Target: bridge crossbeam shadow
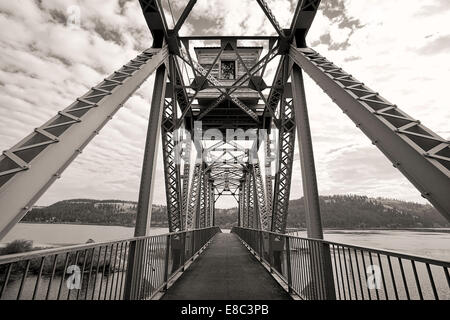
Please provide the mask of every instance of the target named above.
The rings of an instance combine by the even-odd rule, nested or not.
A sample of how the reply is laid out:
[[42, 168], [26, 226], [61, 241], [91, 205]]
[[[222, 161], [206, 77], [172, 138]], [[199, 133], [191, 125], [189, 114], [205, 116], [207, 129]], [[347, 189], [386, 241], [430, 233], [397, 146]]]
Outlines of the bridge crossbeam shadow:
[[207, 249], [166, 292], [162, 299], [165, 300], [207, 300], [211, 299], [222, 300], [287, 300], [291, 299], [290, 295], [285, 291], [263, 266], [244, 246], [235, 233], [218, 233], [213, 239], [211, 243]]

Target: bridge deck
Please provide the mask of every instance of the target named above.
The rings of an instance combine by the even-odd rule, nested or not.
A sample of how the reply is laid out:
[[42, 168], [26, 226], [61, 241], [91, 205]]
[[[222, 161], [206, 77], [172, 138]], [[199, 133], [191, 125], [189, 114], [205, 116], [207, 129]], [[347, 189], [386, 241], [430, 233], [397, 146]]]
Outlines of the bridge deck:
[[210, 245], [206, 250], [167, 291], [162, 299], [173, 300], [239, 300], [247, 299], [276, 300], [286, 300], [291, 299], [289, 295], [272, 277], [253, 255], [244, 247], [235, 234], [224, 233], [220, 233], [215, 236]]

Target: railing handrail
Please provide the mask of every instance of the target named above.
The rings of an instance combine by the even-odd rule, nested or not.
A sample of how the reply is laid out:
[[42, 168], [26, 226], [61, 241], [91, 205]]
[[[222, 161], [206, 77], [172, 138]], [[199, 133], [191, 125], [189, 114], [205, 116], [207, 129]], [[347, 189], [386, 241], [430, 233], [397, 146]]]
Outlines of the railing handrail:
[[293, 235], [276, 233], [271, 231], [256, 229], [241, 227], [233, 227], [233, 228], [238, 228], [246, 230], [256, 231], [260, 231], [278, 236], [282, 236], [286, 237], [299, 239], [304, 240], [317, 242], [339, 246], [343, 246], [354, 249], [359, 249], [357, 250], [381, 254], [399, 258], [421, 262], [425, 263], [438, 265], [443, 267], [450, 268], [450, 261], [440, 260], [423, 256], [417, 255], [408, 254], [400, 252], [369, 247], [365, 247], [351, 244], [330, 241], [322, 239], [310, 238]]
[[136, 237], [114, 240], [92, 243], [79, 244], [46, 249], [29, 251], [21, 253], [2, 255], [0, 255], [0, 265], [8, 263], [12, 263], [17, 262], [23, 260], [33, 259], [45, 256], [49, 256], [63, 253], [67, 253], [99, 247], [113, 245], [119, 243], [136, 241], [150, 238], [155, 237], [168, 236], [172, 236], [198, 230], [204, 230], [208, 229], [219, 228], [215, 226], [212, 227], [202, 228], [180, 231], [169, 233]]

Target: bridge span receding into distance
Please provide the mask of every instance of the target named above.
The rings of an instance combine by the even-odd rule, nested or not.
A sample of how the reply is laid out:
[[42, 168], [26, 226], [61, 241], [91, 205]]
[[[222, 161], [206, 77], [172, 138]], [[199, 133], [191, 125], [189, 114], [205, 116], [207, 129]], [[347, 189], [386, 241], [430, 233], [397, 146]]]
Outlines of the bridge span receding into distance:
[[[140, 237], [124, 240], [43, 250], [0, 257], [0, 299], [35, 300], [153, 300], [157, 299], [196, 300], [285, 300], [289, 299], [310, 300], [450, 300], [449, 262], [442, 261], [389, 251], [299, 237], [287, 234], [278, 234], [261, 230], [235, 227], [230, 233], [222, 233], [219, 228], [213, 227], [163, 235]], [[328, 265], [329, 269], [324, 270], [323, 265]], [[79, 266], [77, 270], [69, 267]]]

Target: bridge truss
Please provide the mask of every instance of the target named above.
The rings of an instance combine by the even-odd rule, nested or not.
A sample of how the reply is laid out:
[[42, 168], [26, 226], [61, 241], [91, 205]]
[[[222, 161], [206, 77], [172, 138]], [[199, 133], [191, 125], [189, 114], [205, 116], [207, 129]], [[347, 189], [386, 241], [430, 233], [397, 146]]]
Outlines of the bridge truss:
[[[322, 239], [322, 231], [315, 168], [303, 79], [303, 72], [307, 73], [333, 100], [358, 127], [443, 216], [450, 220], [450, 144], [432, 131], [315, 51], [307, 46], [305, 40], [321, 0], [299, 0], [289, 29], [282, 29], [265, 0], [256, 1], [276, 31], [277, 36], [180, 37], [179, 31], [195, 4], [195, 0], [189, 1], [173, 29], [169, 28], [160, 2], [156, 0], [139, 0], [143, 14], [153, 38], [153, 45], [96, 86], [0, 156], [0, 239], [29, 211], [32, 206], [146, 79], [155, 72], [155, 82], [147, 135], [141, 181], [135, 236], [147, 235], [150, 222], [154, 174], [159, 132], [162, 140], [168, 221], [170, 232], [212, 226], [215, 222], [215, 202], [219, 197], [227, 195], [238, 200], [238, 226], [285, 233], [296, 139], [299, 145], [308, 232], [308, 236]], [[236, 79], [233, 85], [225, 85], [212, 75], [213, 66], [206, 68], [198, 63], [190, 52], [191, 42], [198, 40], [217, 40], [221, 45], [216, 61], [224, 51], [233, 50], [246, 70], [244, 75]], [[264, 41], [268, 52], [251, 68], [243, 63], [238, 42], [244, 40]], [[242, 88], [251, 89], [258, 94], [260, 104], [249, 106], [235, 93]], [[197, 95], [206, 88], [216, 90], [218, 97], [206, 106], [195, 104]], [[273, 83], [266, 85], [262, 77], [269, 63], [277, 59], [278, 63]], [[216, 135], [203, 135], [195, 125], [201, 121], [203, 129], [215, 129]], [[185, 63], [193, 76], [192, 82], [183, 75], [182, 67]], [[228, 135], [227, 130], [246, 129], [244, 136]], [[233, 116], [227, 116], [231, 109], [240, 111]], [[230, 110], [221, 107], [225, 101]], [[258, 134], [264, 129], [265, 135]]]

